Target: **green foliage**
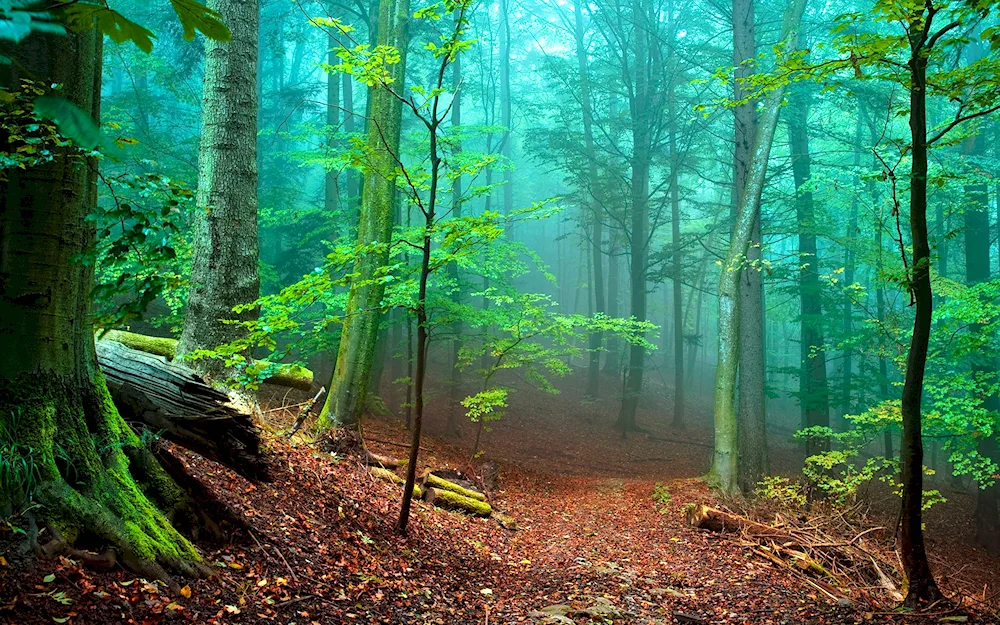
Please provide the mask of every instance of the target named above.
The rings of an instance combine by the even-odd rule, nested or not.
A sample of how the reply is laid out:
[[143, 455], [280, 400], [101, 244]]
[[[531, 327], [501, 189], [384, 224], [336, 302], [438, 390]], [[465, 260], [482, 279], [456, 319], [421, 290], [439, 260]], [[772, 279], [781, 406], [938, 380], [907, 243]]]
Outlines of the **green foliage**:
[[672, 495], [667, 485], [657, 482], [654, 487], [652, 498], [654, 502], [658, 505], [658, 511], [662, 514], [667, 514], [669, 511], [669, 505], [672, 499]]
[[42, 481], [41, 468], [43, 450], [34, 448], [21, 442], [27, 439], [19, 431], [20, 413], [15, 410], [0, 419], [0, 513], [7, 506], [13, 507], [22, 505], [31, 501], [35, 490]]
[[186, 293], [185, 265], [181, 262], [190, 256], [189, 244], [182, 235], [194, 204], [194, 193], [184, 185], [155, 173], [123, 174], [101, 177], [110, 202], [100, 203], [88, 218], [97, 228], [96, 244], [79, 257], [77, 261], [97, 266], [97, 275], [94, 296], [97, 305], [95, 325], [105, 328], [118, 327], [143, 318], [150, 304], [158, 297], [164, 296], [171, 305], [179, 307]]
[[25, 169], [50, 162], [58, 155], [63, 155], [71, 158], [81, 156], [79, 151], [50, 118], [43, 116], [36, 106], [38, 99], [65, 100], [47, 95], [52, 92], [44, 85], [25, 79], [16, 92], [0, 91], [0, 130], [7, 139], [6, 145], [0, 151], [0, 179], [5, 178], [5, 171], [12, 169]]
[[801, 484], [780, 476], [769, 476], [758, 482], [753, 494], [758, 498], [772, 502], [784, 508], [795, 509], [804, 507], [808, 501]]
[[155, 36], [151, 31], [135, 23], [103, 4], [92, 4], [85, 2], [78, 2], [68, 6], [64, 9], [68, 26], [75, 31], [83, 31], [95, 27], [117, 44], [131, 41], [145, 53], [151, 53], [153, 45], [152, 40]]

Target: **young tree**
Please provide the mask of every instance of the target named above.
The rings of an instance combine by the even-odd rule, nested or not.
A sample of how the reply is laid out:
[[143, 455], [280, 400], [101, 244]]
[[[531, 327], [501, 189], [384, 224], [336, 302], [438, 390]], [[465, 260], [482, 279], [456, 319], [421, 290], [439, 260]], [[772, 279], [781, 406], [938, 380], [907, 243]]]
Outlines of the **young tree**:
[[[191, 283], [183, 327], [177, 354], [190, 354], [199, 350], [210, 350], [238, 339], [245, 331], [241, 322], [256, 318], [257, 308], [244, 306], [259, 298], [257, 207], [257, 77], [259, 0], [210, 0], [209, 5], [231, 24], [232, 40], [227, 42], [205, 41], [205, 65], [197, 206], [194, 217]], [[195, 366], [209, 373], [221, 373], [224, 367], [220, 359], [195, 360]], [[243, 306], [242, 312], [233, 312], [237, 306]]]

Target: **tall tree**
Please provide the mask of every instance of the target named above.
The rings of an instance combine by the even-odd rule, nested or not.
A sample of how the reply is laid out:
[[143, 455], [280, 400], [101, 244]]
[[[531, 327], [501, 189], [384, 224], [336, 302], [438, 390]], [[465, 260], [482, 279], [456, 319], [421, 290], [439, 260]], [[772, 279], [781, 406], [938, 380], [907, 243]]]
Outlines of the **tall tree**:
[[680, 227], [680, 197], [679, 178], [681, 159], [678, 149], [677, 106], [677, 84], [680, 80], [676, 47], [678, 42], [678, 18], [674, 10], [674, 2], [668, 4], [669, 22], [670, 20], [669, 78], [667, 98], [667, 112], [669, 128], [669, 136], [668, 140], [670, 163], [671, 243], [672, 251], [671, 267], [673, 315], [674, 395], [672, 426], [681, 428], [685, 426], [684, 340], [684, 319], [682, 293], [683, 272], [682, 267], [682, 245]]
[[409, 16], [409, 0], [381, 0], [378, 9], [376, 46], [390, 46], [399, 52], [399, 62], [388, 66], [387, 82], [375, 84], [370, 93], [371, 110], [367, 127], [367, 166], [364, 176], [357, 242], [362, 251], [354, 266], [337, 358], [327, 397], [319, 418], [319, 427], [356, 426], [362, 414], [380, 330], [381, 310], [385, 286], [377, 277], [387, 264], [393, 222], [395, 189], [401, 125], [402, 103], [397, 95], [401, 92], [405, 74]]
[[[720, 272], [719, 293], [719, 319], [718, 360], [714, 403], [715, 437], [713, 462], [709, 477], [723, 492], [735, 492], [739, 487], [738, 432], [736, 402], [736, 386], [740, 349], [740, 282], [759, 208], [772, 144], [785, 91], [784, 83], [779, 82], [767, 95], [755, 137], [745, 185], [738, 204], [738, 209], [728, 250]], [[784, 15], [779, 47], [786, 55], [795, 51], [798, 41], [798, 30], [807, 0], [790, 0]]]
[[[746, 189], [757, 126], [756, 102], [752, 98], [747, 83], [756, 72], [755, 0], [732, 0], [734, 92], [734, 137], [733, 184], [731, 197], [732, 215], [735, 221], [741, 199]], [[765, 417], [761, 384], [763, 380], [763, 352], [757, 350], [757, 343], [763, 339], [763, 322], [755, 316], [749, 320], [740, 319], [741, 345], [746, 345], [748, 339], [751, 345], [749, 349], [741, 351], [738, 357], [740, 376], [740, 398], [744, 397], [744, 387], [746, 403], [742, 399], [737, 415], [737, 444], [740, 460], [738, 468], [741, 487], [750, 491], [768, 470], [768, 450]], [[760, 274], [759, 268], [750, 266], [743, 270], [745, 278], [740, 285], [742, 302], [740, 306], [762, 309]], [[758, 247], [760, 239], [760, 220], [758, 214], [755, 218], [754, 232]], [[759, 259], [759, 248], [752, 252]]]
[[[8, 170], [0, 186], [0, 344], [0, 421], [14, 455], [3, 460], [33, 467], [33, 492], [0, 489], [0, 510], [37, 502], [41, 518], [71, 543], [79, 538], [104, 541], [122, 554], [127, 565], [145, 575], [170, 580], [166, 568], [188, 575], [204, 572], [195, 549], [174, 527], [199, 523], [199, 512], [114, 407], [96, 358], [91, 300], [95, 282], [93, 265], [77, 260], [94, 246], [96, 234], [92, 216], [97, 206], [97, 160], [89, 155], [98, 140], [75, 146], [53, 146], [51, 160]], [[11, 94], [19, 91], [23, 79], [60, 87], [52, 96], [64, 99], [83, 115], [100, 120], [103, 33], [91, 25], [65, 34], [33, 32], [16, 45], [2, 45], [2, 53], [13, 62], [0, 68], [0, 79]]]
[[[796, 194], [796, 210], [798, 233], [800, 316], [800, 349], [799, 397], [803, 427], [828, 427], [830, 423], [826, 363], [822, 325], [822, 285], [820, 281], [820, 265], [816, 237], [817, 227], [812, 190], [808, 186], [811, 176], [811, 159], [808, 126], [808, 94], [800, 87], [791, 96], [787, 114], [790, 150]], [[820, 437], [810, 437], [807, 441], [807, 454], [812, 455], [829, 448], [829, 442]]]
[[[209, 7], [219, 12], [231, 26], [232, 40], [227, 42], [206, 40], [201, 139], [199, 150], [197, 204], [193, 226], [191, 283], [178, 353], [184, 354], [203, 349], [212, 349], [240, 338], [246, 332], [240, 323], [257, 318], [258, 310], [252, 307], [236, 314], [234, 307], [253, 303], [259, 296], [257, 202], [257, 96], [255, 88], [257, 75], [259, 0], [210, 0]], [[223, 368], [222, 359], [199, 360], [196, 365], [207, 372], [219, 374]]]
[[[593, 113], [587, 47], [585, 41], [585, 30], [581, 0], [574, 0], [574, 36], [576, 47], [577, 66], [580, 79], [580, 96], [584, 137], [585, 158], [587, 162], [587, 191], [591, 198], [589, 218], [592, 220], [590, 236], [595, 312], [602, 315], [605, 311], [604, 273], [603, 268], [603, 204], [598, 195], [599, 182], [598, 163], [594, 140], [593, 121]], [[603, 333], [596, 331], [589, 336], [589, 354], [587, 388], [587, 396], [594, 400], [599, 396], [601, 347], [603, 342]]]

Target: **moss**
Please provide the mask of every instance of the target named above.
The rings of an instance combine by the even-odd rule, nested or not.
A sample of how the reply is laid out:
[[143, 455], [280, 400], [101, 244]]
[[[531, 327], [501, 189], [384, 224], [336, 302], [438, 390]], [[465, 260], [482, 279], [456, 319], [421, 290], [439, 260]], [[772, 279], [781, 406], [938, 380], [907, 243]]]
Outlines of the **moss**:
[[[369, 470], [372, 475], [386, 481], [405, 486], [405, 479], [387, 469], [380, 467], [372, 467]], [[418, 484], [414, 484], [414, 489], [413, 496], [419, 499], [423, 497], [423, 490]]]
[[486, 502], [486, 497], [481, 493], [467, 489], [457, 484], [442, 478], [431, 473], [427, 473], [424, 477], [424, 485], [453, 492], [468, 498], [477, 500], [481, 502]]
[[[100, 339], [118, 342], [130, 348], [163, 357], [168, 360], [172, 360], [176, 355], [178, 344], [176, 339], [160, 337], [155, 337], [119, 330], [111, 330], [104, 334]], [[313, 383], [313, 373], [307, 368], [294, 364], [279, 364], [274, 375], [265, 380], [269, 383], [309, 391]]]
[[[40, 481], [35, 498], [43, 505], [41, 517], [71, 543], [82, 537], [100, 540], [115, 548], [129, 566], [144, 574], [169, 579], [163, 566], [188, 574], [197, 574], [200, 557], [193, 545], [176, 530], [168, 519], [169, 508], [185, 499], [186, 495], [163, 470], [115, 409], [100, 372], [89, 381], [73, 380], [51, 374], [23, 374], [0, 390], [0, 412], [18, 412], [17, 437], [26, 445], [39, 450], [38, 458]], [[164, 506], [166, 510], [158, 508], [151, 499]]]
[[453, 491], [440, 489], [434, 489], [433, 493], [434, 499], [434, 504], [446, 508], [456, 509], [476, 516], [489, 517], [492, 513], [492, 508], [488, 503], [461, 495]]
[[159, 337], [153, 337], [120, 330], [110, 330], [100, 338], [104, 340], [116, 341], [134, 349], [161, 356], [171, 361], [176, 355], [178, 341], [175, 339]]

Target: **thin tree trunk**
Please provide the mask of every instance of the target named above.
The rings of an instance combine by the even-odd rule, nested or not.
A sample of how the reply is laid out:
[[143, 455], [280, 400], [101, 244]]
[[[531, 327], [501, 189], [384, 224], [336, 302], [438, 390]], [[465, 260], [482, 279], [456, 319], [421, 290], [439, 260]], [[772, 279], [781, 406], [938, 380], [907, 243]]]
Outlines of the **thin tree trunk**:
[[[809, 151], [807, 94], [797, 93], [792, 95], [788, 113], [788, 131], [793, 173], [797, 197], [796, 202], [799, 241], [800, 345], [801, 349], [799, 398], [802, 414], [802, 427], [828, 427], [830, 423], [826, 364], [822, 326], [822, 284], [819, 278], [821, 268], [816, 239], [816, 225], [812, 192], [806, 187], [811, 177], [811, 156]], [[829, 439], [812, 437], [806, 442], [806, 454], [811, 456], [829, 449]]]
[[[677, 71], [675, 54], [671, 52], [672, 67], [668, 95], [668, 104], [670, 168], [671, 235], [672, 253], [672, 279], [674, 382], [674, 404], [672, 426], [678, 428], [685, 428], [684, 338], [684, 318], [682, 291], [682, 244], [680, 227], [679, 176], [681, 161], [677, 145], [676, 76]], [[671, 39], [675, 43], [677, 32], [677, 17], [674, 12], [673, 1], [670, 5]]]
[[909, 25], [910, 58], [908, 64], [910, 75], [910, 127], [911, 131], [910, 222], [912, 249], [911, 274], [909, 288], [915, 307], [915, 316], [901, 401], [902, 426], [903, 430], [900, 448], [902, 498], [900, 520], [900, 548], [908, 590], [904, 605], [915, 610], [926, 602], [937, 601], [941, 596], [929, 566], [924, 542], [922, 520], [923, 485], [922, 395], [932, 318], [933, 298], [930, 277], [930, 254], [927, 223], [927, 182], [928, 166], [926, 104], [927, 36], [931, 21], [922, 7], [912, 15]]
[[[507, 162], [503, 172], [504, 183], [503, 188], [503, 215], [509, 218], [513, 210], [512, 157], [512, 117], [510, 69], [511, 43], [510, 9], [508, 0], [500, 0], [501, 25], [500, 30], [500, 89], [501, 111], [501, 124], [504, 128], [501, 144], [501, 152]], [[514, 230], [513, 222], [507, 221], [507, 237], [513, 240]]]
[[[460, 352], [462, 344], [462, 321], [456, 318], [452, 325], [453, 338], [451, 344], [451, 372], [449, 390], [450, 401], [446, 431], [449, 436], [457, 437], [461, 436], [460, 421], [462, 414], [460, 401], [462, 378], [462, 372], [460, 366]], [[461, 56], [456, 56], [452, 69], [452, 82], [454, 93], [450, 122], [452, 132], [457, 134], [461, 125], [461, 112], [462, 96], [460, 87], [462, 79]], [[451, 196], [452, 217], [458, 219], [462, 217], [462, 176], [458, 175], [452, 182]], [[457, 262], [451, 262], [448, 268], [449, 276], [456, 286], [454, 297], [456, 304], [461, 304], [461, 294], [460, 277]], [[454, 153], [462, 152], [461, 142], [456, 139]]]
[[[600, 185], [597, 158], [593, 135], [593, 119], [587, 51], [584, 39], [585, 29], [583, 21], [581, 0], [574, 0], [574, 30], [578, 70], [580, 75], [581, 103], [586, 157], [588, 162], [588, 174], [589, 194], [591, 198], [590, 217], [592, 221], [591, 234], [591, 257], [595, 311], [599, 316], [605, 312], [605, 301], [602, 241], [603, 237], [603, 203], [596, 193]], [[589, 338], [589, 353], [587, 391], [587, 397], [593, 400], [599, 398], [601, 348], [603, 343], [603, 333], [594, 331]]]

